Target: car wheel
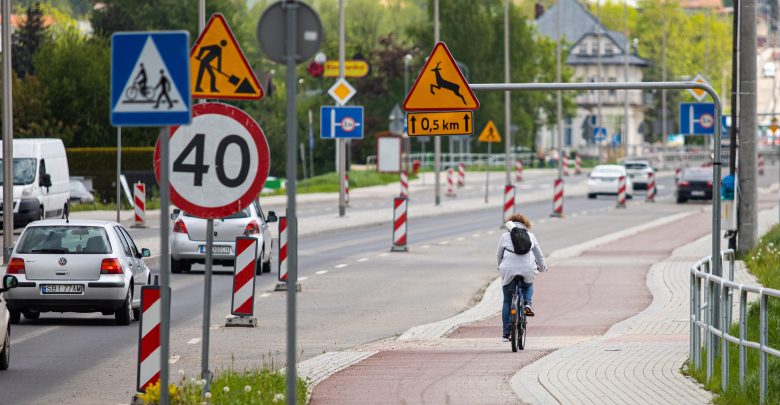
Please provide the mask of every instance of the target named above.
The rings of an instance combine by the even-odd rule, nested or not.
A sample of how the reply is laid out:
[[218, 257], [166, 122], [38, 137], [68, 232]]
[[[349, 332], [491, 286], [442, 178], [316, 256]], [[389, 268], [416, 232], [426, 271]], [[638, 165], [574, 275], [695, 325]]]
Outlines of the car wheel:
[[125, 299], [122, 305], [122, 307], [115, 312], [115, 320], [118, 325], [129, 325], [131, 321], [133, 316], [132, 303], [132, 290], [133, 289], [129, 288]]
[[676, 202], [679, 204], [686, 203], [687, 201], [687, 199], [679, 197], [677, 197]]
[[10, 363], [10, 325], [7, 329], [5, 339], [3, 343], [2, 350], [0, 353], [0, 370], [8, 370]]
[[35, 320], [39, 319], [40, 315], [40, 312], [30, 311], [23, 311], [22, 314], [24, 315], [25, 319], [31, 320]]
[[133, 309], [133, 319], [137, 321], [139, 321], [141, 317], [141, 315], [140, 308], [138, 309]]
[[588, 198], [591, 199], [596, 199], [597, 195], [594, 193], [588, 193]]
[[171, 258], [170, 262], [171, 272], [174, 273], [181, 273], [182, 271], [182, 262], [181, 260], [177, 260], [172, 257]]
[[19, 324], [21, 319], [21, 312], [17, 310], [9, 310], [10, 316], [10, 323], [13, 324]]

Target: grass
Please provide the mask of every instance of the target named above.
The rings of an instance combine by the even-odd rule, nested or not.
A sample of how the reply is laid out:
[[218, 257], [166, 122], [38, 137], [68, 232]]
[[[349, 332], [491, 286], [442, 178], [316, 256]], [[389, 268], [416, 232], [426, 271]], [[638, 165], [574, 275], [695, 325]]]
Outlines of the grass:
[[[300, 194], [326, 192], [339, 192], [338, 176], [335, 172], [331, 172], [302, 180], [297, 182], [297, 193]], [[380, 173], [370, 170], [364, 171], [349, 171], [349, 185], [350, 189], [388, 184], [400, 181], [398, 174], [386, 173]], [[281, 189], [271, 195], [285, 195], [287, 190]], [[410, 180], [417, 177], [410, 174]]]
[[[170, 384], [169, 392], [170, 404], [177, 405], [218, 404], [222, 405], [285, 404], [286, 386], [285, 374], [265, 367], [259, 370], [238, 371], [230, 369], [216, 374], [211, 384], [209, 391], [204, 394], [203, 389], [206, 380], [188, 379], [180, 371], [181, 379], [178, 384]], [[154, 405], [159, 403], [159, 383], [147, 388], [146, 394], [139, 395], [144, 404]], [[298, 378], [296, 390], [297, 403], [303, 404], [307, 403], [307, 383]]]
[[[687, 372], [717, 395], [714, 402], [718, 404], [757, 404], [759, 400], [759, 352], [754, 349], [746, 349], [747, 359], [745, 386], [739, 384], [739, 357], [737, 345], [729, 344], [729, 384], [726, 391], [721, 391], [720, 356], [716, 356], [713, 375], [709, 383], [706, 383], [706, 353], [702, 354], [702, 369], [697, 371], [689, 362]], [[746, 265], [757, 278], [760, 283], [769, 288], [780, 289], [780, 225], [775, 225], [761, 240], [758, 245], [745, 258]], [[780, 404], [780, 358], [768, 355], [767, 404]], [[770, 297], [769, 301], [768, 345], [773, 348], [780, 348], [780, 300]], [[759, 302], [749, 305], [747, 320], [747, 339], [755, 342], [759, 342]], [[730, 335], [739, 336], [739, 325], [733, 324], [730, 328]]]

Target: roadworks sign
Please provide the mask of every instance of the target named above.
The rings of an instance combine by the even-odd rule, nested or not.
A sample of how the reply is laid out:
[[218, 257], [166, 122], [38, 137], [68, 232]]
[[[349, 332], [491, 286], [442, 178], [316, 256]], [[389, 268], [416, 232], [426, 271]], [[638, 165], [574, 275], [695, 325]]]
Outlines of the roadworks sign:
[[475, 110], [479, 109], [479, 103], [445, 44], [439, 41], [435, 46], [422, 69], [404, 102], [403, 107], [406, 111], [434, 111]]
[[480, 134], [478, 140], [479, 142], [500, 143], [501, 141], [501, 136], [495, 125], [492, 120], [489, 120], [485, 127]]
[[264, 93], [254, 73], [226, 21], [223, 15], [215, 12], [210, 19], [190, 52], [190, 71], [192, 96], [196, 98], [215, 99], [249, 99], [258, 100], [262, 98]]

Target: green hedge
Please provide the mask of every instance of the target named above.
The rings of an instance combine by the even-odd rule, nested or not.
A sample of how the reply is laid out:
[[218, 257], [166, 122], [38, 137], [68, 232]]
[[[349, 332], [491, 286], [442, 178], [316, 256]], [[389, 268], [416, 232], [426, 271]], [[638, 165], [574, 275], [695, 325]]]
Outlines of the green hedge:
[[[71, 176], [93, 177], [93, 186], [101, 198], [113, 201], [115, 194], [114, 184], [116, 175], [116, 158], [117, 152], [115, 147], [99, 147], [95, 148], [66, 148], [66, 152]], [[153, 172], [154, 147], [123, 147], [122, 152], [122, 172]]]

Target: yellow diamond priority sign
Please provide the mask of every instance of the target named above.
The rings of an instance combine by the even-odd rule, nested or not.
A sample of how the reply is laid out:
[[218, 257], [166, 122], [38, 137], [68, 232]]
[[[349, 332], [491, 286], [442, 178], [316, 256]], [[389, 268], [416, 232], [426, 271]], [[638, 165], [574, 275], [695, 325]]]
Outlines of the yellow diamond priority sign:
[[356, 91], [345, 79], [341, 78], [328, 90], [328, 94], [340, 105], [345, 105], [356, 93]]
[[403, 107], [405, 111], [432, 111], [475, 110], [479, 109], [479, 103], [444, 42], [438, 42], [432, 51], [404, 102]]
[[[689, 93], [698, 101], [702, 101], [707, 95], [706, 91], [699, 89], [688, 89]], [[704, 78], [701, 74], [697, 74], [692, 81], [697, 83], [706, 84], [710, 84], [707, 79]]]

